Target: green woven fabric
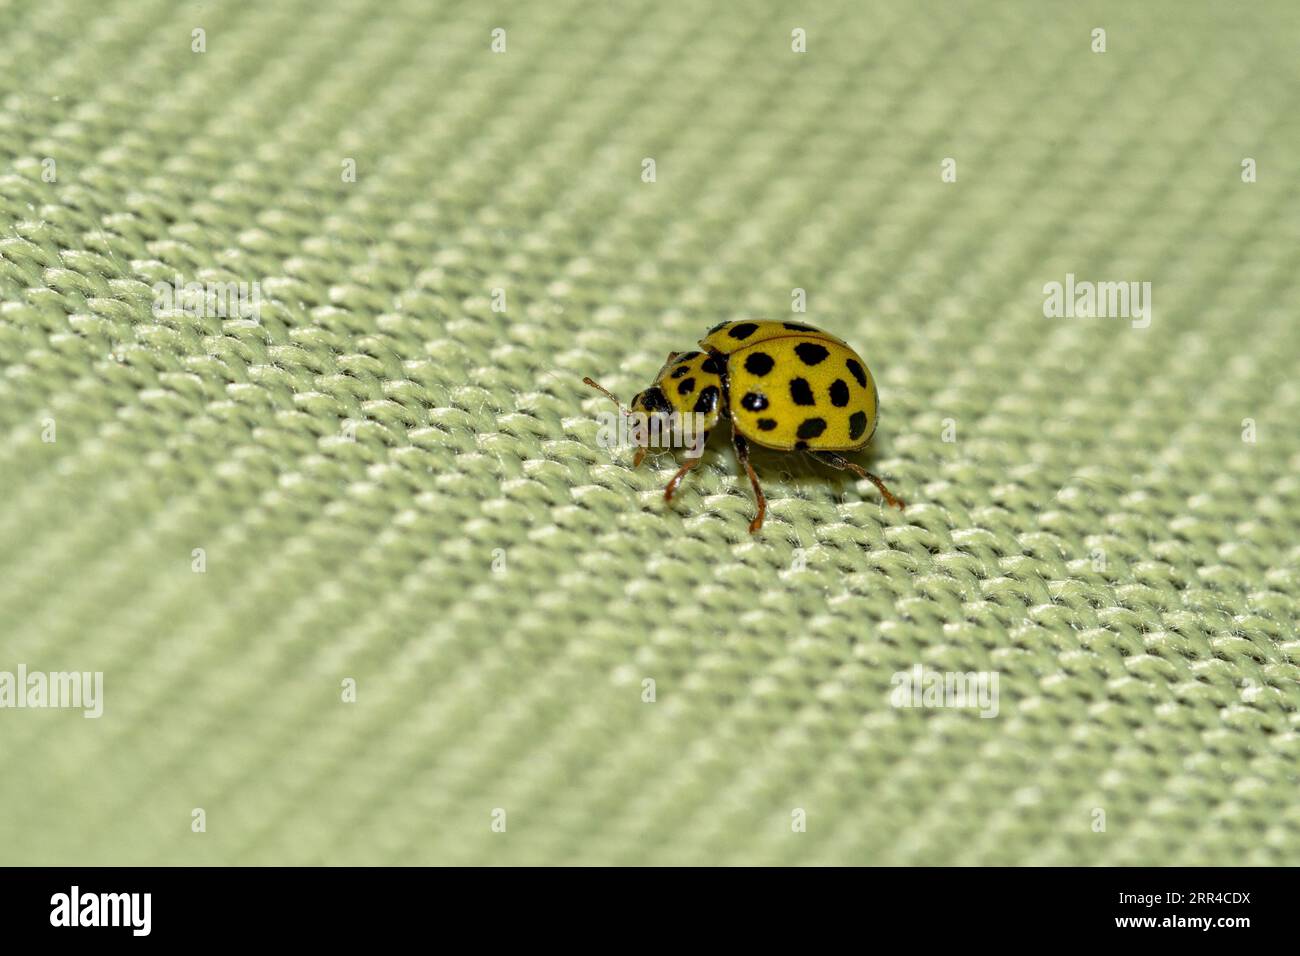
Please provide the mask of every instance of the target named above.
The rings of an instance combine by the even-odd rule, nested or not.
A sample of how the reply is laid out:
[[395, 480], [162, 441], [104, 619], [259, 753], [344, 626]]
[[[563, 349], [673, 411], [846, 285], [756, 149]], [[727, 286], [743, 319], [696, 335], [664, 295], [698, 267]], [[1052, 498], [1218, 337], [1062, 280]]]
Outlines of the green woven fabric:
[[[0, 671], [103, 671], [104, 716], [54, 709], [0, 709], [0, 863], [513, 863], [1300, 864], [1300, 439], [1298, 14], [1291, 3], [717, 4], [305, 2], [194, 4], [33, 0], [0, 6]], [[766, 528], [751, 538], [749, 484], [722, 440], [665, 508], [671, 453], [641, 466], [595, 441], [604, 400], [580, 384], [586, 374], [627, 398], [715, 322], [744, 317], [791, 318], [824, 326], [862, 351], [879, 383], [883, 413], [867, 463], [910, 503], [895, 513], [867, 482], [770, 452], [755, 455], [770, 502]], [[1075, 280], [1152, 283], [1152, 320], [1044, 316], [1045, 284]], [[894, 674], [996, 673], [999, 711], [893, 705]], [[261, 314], [244, 319], [155, 306], [154, 284], [258, 282]]]

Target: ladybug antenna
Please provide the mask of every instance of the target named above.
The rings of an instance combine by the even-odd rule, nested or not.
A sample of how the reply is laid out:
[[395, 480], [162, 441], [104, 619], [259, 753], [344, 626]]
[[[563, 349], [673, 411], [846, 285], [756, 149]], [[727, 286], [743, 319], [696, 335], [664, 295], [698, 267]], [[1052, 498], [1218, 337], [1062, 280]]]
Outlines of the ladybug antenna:
[[583, 383], [599, 391], [609, 398], [626, 416], [627, 413], [621, 403], [615, 395], [589, 377], [584, 377]]

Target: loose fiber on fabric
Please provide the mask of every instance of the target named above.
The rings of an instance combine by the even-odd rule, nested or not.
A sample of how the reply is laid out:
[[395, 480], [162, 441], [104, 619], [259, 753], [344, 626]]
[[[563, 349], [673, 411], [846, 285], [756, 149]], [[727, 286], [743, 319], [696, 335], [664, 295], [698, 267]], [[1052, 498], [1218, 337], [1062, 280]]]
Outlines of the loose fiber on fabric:
[[[104, 673], [103, 717], [68, 709], [0, 709], [0, 863], [309, 864], [1300, 864], [1300, 380], [1299, 16], [1293, 4], [1090, 3], [540, 4], [373, 2], [194, 3], [53, 1], [0, 4], [0, 668]], [[752, 538], [750, 485], [721, 440], [666, 507], [661, 492], [680, 459], [601, 447], [591, 375], [626, 399], [718, 321], [793, 317], [843, 337], [864, 355], [880, 385], [882, 421], [865, 463], [910, 504], [899, 514], [865, 481], [771, 452], [754, 455], [769, 501], [766, 527]], [[1151, 283], [1149, 320], [1045, 316], [1044, 286], [1077, 281]], [[997, 675], [998, 710], [894, 706], [894, 677], [923, 672]], [[257, 314], [158, 306], [158, 284], [258, 284]]]

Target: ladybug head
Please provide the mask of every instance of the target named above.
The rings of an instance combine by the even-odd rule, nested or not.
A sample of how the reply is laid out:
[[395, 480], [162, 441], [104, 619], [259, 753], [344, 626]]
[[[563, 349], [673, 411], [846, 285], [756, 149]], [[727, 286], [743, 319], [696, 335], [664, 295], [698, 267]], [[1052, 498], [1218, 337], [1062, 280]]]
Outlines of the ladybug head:
[[643, 416], [648, 427], [636, 431], [638, 443], [641, 447], [648, 447], [656, 443], [654, 437], [665, 433], [665, 427], [669, 418], [676, 411], [659, 385], [655, 384], [636, 394], [632, 399], [630, 405], [630, 413]]
[[630, 406], [631, 413], [640, 413], [648, 418], [657, 417], [664, 417], [683, 410], [676, 407], [660, 385], [665, 382], [668, 371], [682, 353], [674, 351], [669, 353], [665, 363], [656, 375], [652, 385], [633, 396]]
[[[633, 415], [632, 440], [640, 449], [636, 459], [638, 464], [648, 448], [665, 446], [676, 416], [683, 411], [674, 405], [660, 384], [668, 368], [680, 353], [675, 352], [670, 354], [667, 362], [650, 386], [634, 395], [625, 414]], [[590, 378], [585, 378], [584, 383], [600, 391], [622, 408], [616, 397]]]
[[630, 406], [631, 412], [638, 412], [648, 415], [666, 415], [674, 411], [673, 407], [657, 383], [633, 396]]

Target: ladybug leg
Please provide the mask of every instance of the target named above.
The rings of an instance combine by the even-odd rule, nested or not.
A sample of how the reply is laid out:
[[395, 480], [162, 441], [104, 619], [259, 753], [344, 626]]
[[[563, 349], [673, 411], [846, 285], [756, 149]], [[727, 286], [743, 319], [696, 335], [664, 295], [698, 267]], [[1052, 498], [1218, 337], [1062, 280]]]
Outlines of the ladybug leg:
[[646, 456], [647, 452], [647, 448], [643, 446], [638, 448], [634, 455], [632, 468], [638, 468]]
[[901, 510], [905, 509], [905, 502], [894, 495], [879, 477], [842, 457], [838, 453], [826, 451], [813, 453], [816, 458], [840, 470], [846, 470], [870, 481], [877, 487], [888, 504]]
[[666, 487], [664, 493], [664, 498], [666, 502], [671, 502], [673, 496], [677, 488], [681, 481], [688, 472], [700, 462], [701, 457], [690, 458], [688, 457], [685, 464], [677, 471]]
[[751, 534], [759, 531], [764, 523], [766, 507], [766, 500], [749, 457], [748, 444], [744, 437], [733, 430], [733, 442], [738, 459], [744, 466], [750, 480], [755, 495], [757, 506], [757, 516], [750, 522], [749, 530]]

